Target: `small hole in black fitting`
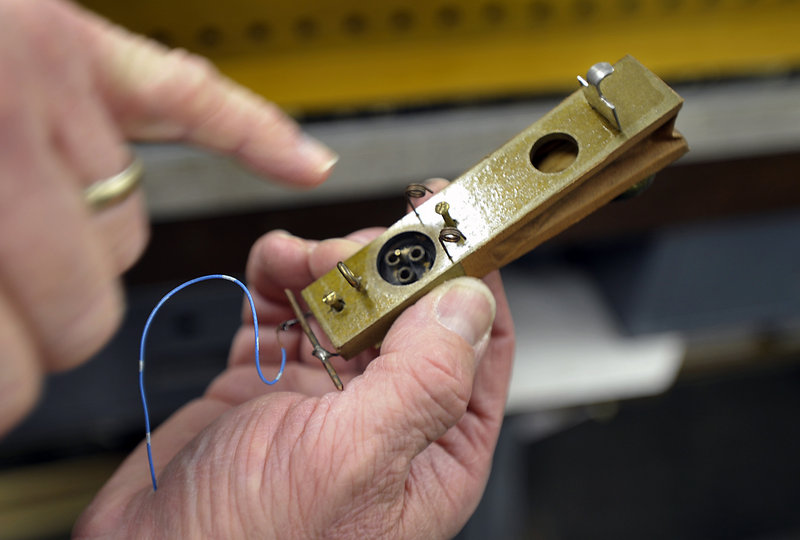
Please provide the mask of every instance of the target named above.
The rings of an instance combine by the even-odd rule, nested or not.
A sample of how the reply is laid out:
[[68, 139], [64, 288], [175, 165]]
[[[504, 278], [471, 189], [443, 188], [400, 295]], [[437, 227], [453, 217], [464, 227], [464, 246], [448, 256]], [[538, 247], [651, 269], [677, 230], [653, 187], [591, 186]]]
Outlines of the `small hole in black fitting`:
[[413, 246], [409, 251], [408, 256], [410, 261], [415, 262], [422, 260], [425, 255], [425, 250], [420, 246]]
[[386, 254], [385, 259], [386, 264], [390, 266], [395, 266], [399, 263], [400, 259], [398, 251], [391, 251]]
[[397, 278], [400, 283], [408, 283], [414, 276], [415, 278], [413, 271], [408, 267], [401, 267], [397, 272]]

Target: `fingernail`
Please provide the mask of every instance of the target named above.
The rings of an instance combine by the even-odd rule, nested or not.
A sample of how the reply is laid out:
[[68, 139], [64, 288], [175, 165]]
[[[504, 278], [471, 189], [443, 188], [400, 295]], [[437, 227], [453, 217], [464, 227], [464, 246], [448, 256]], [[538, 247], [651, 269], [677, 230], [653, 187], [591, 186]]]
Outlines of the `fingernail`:
[[304, 134], [298, 147], [298, 153], [305, 159], [312, 163], [317, 172], [321, 174], [328, 173], [339, 160], [339, 155], [318, 140], [306, 134]]
[[487, 287], [481, 281], [474, 278], [459, 278], [442, 286], [443, 290], [437, 303], [435, 311], [438, 320], [441, 325], [461, 336], [472, 346], [478, 345], [490, 329], [494, 320], [496, 307], [494, 299]]

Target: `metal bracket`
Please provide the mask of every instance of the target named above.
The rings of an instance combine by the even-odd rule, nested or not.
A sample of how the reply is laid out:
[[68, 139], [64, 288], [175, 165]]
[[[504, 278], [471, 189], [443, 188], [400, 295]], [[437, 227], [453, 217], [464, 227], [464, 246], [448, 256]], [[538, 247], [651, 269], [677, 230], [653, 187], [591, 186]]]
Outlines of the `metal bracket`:
[[616, 107], [603, 93], [601, 89], [601, 83], [614, 73], [614, 68], [609, 62], [600, 62], [592, 66], [587, 72], [586, 79], [580, 76], [576, 77], [583, 88], [583, 94], [591, 106], [602, 115], [620, 131], [622, 131], [622, 126], [620, 122]]

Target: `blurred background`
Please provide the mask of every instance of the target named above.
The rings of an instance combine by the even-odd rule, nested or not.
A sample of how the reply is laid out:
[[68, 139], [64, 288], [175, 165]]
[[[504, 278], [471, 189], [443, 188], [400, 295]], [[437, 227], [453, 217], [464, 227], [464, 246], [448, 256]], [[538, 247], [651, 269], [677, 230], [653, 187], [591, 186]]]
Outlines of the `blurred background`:
[[[577, 87], [576, 78], [594, 64], [631, 54], [673, 86], [686, 100], [677, 122], [692, 152], [658, 175], [651, 189], [636, 198], [609, 205], [504, 270], [519, 339], [508, 411], [486, 496], [459, 538], [676, 538], [775, 539], [800, 538], [800, 101], [800, 0], [405, 0], [367, 1], [141, 0], [135, 3], [87, 0], [83, 4], [134, 31], [210, 57], [222, 71], [289, 110], [312, 133], [339, 152], [342, 158], [327, 185], [305, 194], [262, 183], [226, 159], [178, 145], [140, 145], [154, 230], [143, 260], [125, 276], [129, 308], [124, 325], [112, 343], [85, 367], [49, 378], [44, 398], [32, 416], [0, 443], [0, 538], [66, 538], [76, 516], [127, 452], [142, 439], [144, 428], [136, 381], [138, 342], [145, 318], [161, 296], [180, 281], [208, 273], [242, 274], [250, 245], [262, 234], [278, 227], [309, 238], [335, 237], [361, 227], [390, 224], [404, 214], [406, 184], [437, 176], [454, 178], [542, 115]], [[147, 381], [153, 419], [156, 424], [195, 395], [225, 366], [229, 342], [239, 322], [241, 295], [230, 285], [207, 283], [185, 291], [164, 308], [149, 337]]]

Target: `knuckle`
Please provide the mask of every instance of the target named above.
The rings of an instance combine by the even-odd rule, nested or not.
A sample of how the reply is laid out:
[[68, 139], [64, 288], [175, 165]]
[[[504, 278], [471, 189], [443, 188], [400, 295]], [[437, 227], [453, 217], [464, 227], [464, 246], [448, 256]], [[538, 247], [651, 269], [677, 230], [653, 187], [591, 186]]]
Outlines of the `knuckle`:
[[286, 128], [299, 133], [299, 130], [294, 122], [290, 122], [288, 117], [282, 109], [274, 103], [264, 99], [259, 96], [252, 94], [248, 91], [248, 93], [257, 103], [261, 111], [263, 121], [272, 125], [285, 124]]
[[145, 107], [150, 109], [150, 115], [155, 118], [169, 115], [175, 110], [190, 110], [207, 106], [206, 97], [211, 83], [219, 76], [215, 67], [206, 59], [182, 49], [173, 49], [164, 53], [152, 43], [148, 43], [144, 46], [150, 49], [152, 65], [144, 73], [151, 81], [140, 86], [146, 92], [139, 97]]
[[189, 77], [192, 83], [196, 85], [202, 85], [210, 80], [219, 76], [219, 72], [211, 61], [204, 57], [187, 51], [184, 49], [174, 49], [168, 54], [172, 55], [185, 71], [185, 75]]
[[284, 139], [287, 143], [294, 144], [302, 137], [302, 132], [299, 126], [292, 120], [287, 115], [279, 106], [272, 102], [257, 97], [257, 105], [259, 110], [260, 124], [264, 129]]

